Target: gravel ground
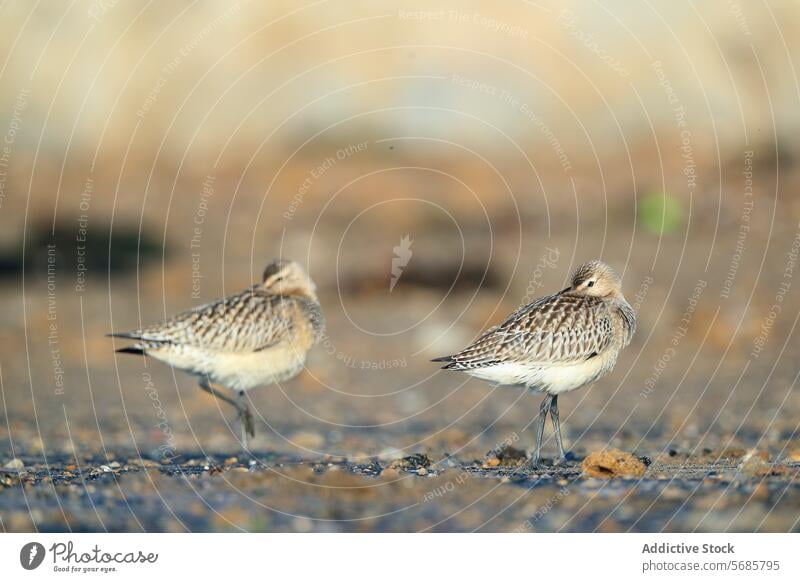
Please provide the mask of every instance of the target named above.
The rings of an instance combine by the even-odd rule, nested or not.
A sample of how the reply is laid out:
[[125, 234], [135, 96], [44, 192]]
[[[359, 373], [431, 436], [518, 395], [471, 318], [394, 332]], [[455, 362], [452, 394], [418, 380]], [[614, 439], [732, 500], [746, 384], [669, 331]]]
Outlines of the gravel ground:
[[328, 457], [311, 460], [279, 454], [180, 456], [168, 462], [133, 454], [75, 457], [21, 457], [8, 462], [0, 474], [0, 526], [5, 531], [450, 531], [510, 532], [591, 531], [800, 531], [800, 455], [795, 452], [775, 462], [766, 451], [707, 451], [697, 456], [675, 451], [656, 457], [630, 457], [646, 469], [641, 479], [615, 475], [611, 466], [604, 478], [590, 478], [586, 460], [570, 454], [565, 464], [554, 466], [548, 461], [534, 471], [527, 468], [519, 451], [509, 448], [474, 461], [448, 456], [433, 459], [423, 454], [394, 459], [376, 457], [358, 460]]

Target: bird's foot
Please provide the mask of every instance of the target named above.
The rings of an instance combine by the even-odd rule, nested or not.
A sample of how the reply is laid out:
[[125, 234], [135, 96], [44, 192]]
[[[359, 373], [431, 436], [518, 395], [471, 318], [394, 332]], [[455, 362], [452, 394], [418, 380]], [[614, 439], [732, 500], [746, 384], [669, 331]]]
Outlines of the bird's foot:
[[539, 472], [545, 469], [546, 467], [541, 458], [533, 458], [529, 459], [525, 466], [529, 471], [534, 472]]
[[577, 464], [578, 459], [571, 451], [567, 451], [567, 452], [561, 455], [558, 459], [553, 462], [554, 466], [567, 467]]

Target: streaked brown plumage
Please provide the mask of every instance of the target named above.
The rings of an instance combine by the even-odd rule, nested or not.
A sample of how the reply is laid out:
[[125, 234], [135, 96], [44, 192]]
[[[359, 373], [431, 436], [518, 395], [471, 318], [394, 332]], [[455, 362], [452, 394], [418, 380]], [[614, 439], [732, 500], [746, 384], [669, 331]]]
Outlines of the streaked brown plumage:
[[620, 277], [609, 266], [596, 259], [578, 267], [573, 273], [570, 286], [557, 294], [543, 297], [517, 310], [499, 325], [489, 329], [474, 342], [456, 354], [435, 360], [445, 362], [444, 369], [460, 371], [501, 385], [521, 385], [547, 394], [540, 410], [537, 444], [532, 461], [538, 463], [545, 418], [549, 412], [553, 420], [560, 456], [564, 456], [557, 406], [557, 395], [590, 384], [609, 372], [615, 364], [620, 351], [630, 343], [636, 324], [635, 313], [622, 294]]
[[[180, 314], [164, 322], [130, 332], [110, 334], [115, 337], [138, 340], [136, 344], [117, 350], [118, 352], [146, 354], [199, 377], [200, 387], [236, 407], [243, 421], [243, 446], [247, 445], [247, 434], [254, 435], [252, 416], [246, 403], [244, 392], [257, 386], [287, 380], [302, 371], [309, 350], [322, 337], [324, 321], [313, 282], [303, 268], [296, 261], [278, 260], [267, 266], [261, 282], [239, 293]], [[236, 392], [236, 397], [230, 396], [213, 387], [211, 383], [219, 384]]]

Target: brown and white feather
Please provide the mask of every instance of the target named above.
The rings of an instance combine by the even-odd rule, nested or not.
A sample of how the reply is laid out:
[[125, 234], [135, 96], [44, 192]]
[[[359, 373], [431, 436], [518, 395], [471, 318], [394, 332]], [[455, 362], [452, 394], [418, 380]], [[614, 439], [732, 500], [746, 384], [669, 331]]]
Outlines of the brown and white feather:
[[[460, 371], [500, 384], [521, 385], [554, 394], [575, 389], [593, 382], [613, 368], [620, 350], [628, 345], [635, 330], [635, 314], [619, 289], [619, 279], [606, 264], [594, 261], [578, 268], [573, 274], [571, 287], [557, 294], [542, 297], [518, 309], [500, 324], [489, 329], [471, 344], [456, 354], [435, 360], [445, 362], [444, 369]], [[597, 295], [583, 284], [592, 277], [598, 279], [610, 289], [608, 294]]]
[[[324, 328], [324, 318], [309, 278], [307, 288], [302, 285], [278, 290], [267, 283], [265, 270], [265, 281], [241, 292], [177, 315], [161, 323], [114, 336], [137, 340], [136, 344], [120, 351], [144, 353], [195, 375], [207, 376], [211, 381], [236, 390], [247, 390], [259, 385], [285, 380], [297, 374], [304, 365], [308, 351], [321, 338]], [[296, 264], [283, 261], [285, 268], [299, 269]]]

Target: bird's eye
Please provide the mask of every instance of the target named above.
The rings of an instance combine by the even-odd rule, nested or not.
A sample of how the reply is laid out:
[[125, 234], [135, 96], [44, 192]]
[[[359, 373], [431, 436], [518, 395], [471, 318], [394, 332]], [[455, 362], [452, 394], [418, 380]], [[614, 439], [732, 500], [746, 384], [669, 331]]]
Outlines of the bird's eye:
[[595, 281], [591, 280], [587, 283], [587, 287], [593, 287], [595, 283]]

